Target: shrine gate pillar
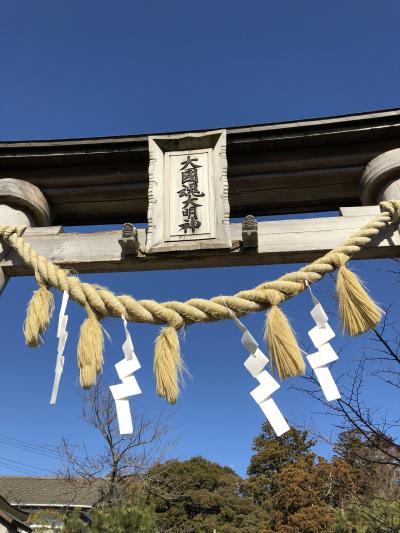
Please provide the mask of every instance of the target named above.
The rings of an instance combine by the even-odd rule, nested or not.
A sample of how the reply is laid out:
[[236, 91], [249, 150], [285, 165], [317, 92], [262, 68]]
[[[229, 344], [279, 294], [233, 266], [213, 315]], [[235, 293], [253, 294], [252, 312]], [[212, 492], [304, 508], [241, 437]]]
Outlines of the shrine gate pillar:
[[[28, 182], [18, 179], [8, 178], [0, 179], [0, 224], [19, 225], [26, 225], [30, 227], [41, 226], [48, 226], [51, 221], [51, 215], [49, 206], [45, 197], [38, 187]], [[7, 277], [0, 268], [0, 294], [7, 282]], [[0, 261], [5, 259], [9, 250], [0, 245]]]
[[400, 147], [383, 153], [371, 160], [366, 167], [360, 182], [360, 196], [361, 200], [364, 205], [375, 205], [382, 201], [396, 199], [400, 198]]

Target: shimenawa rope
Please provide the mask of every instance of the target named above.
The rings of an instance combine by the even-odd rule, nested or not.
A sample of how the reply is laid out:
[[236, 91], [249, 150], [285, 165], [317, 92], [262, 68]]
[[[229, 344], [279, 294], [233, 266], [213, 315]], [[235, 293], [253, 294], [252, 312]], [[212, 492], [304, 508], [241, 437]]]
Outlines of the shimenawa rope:
[[0, 235], [33, 270], [40, 287], [35, 293], [28, 307], [25, 329], [26, 342], [31, 346], [40, 344], [42, 335], [50, 320], [52, 299], [49, 287], [68, 292], [70, 297], [86, 309], [88, 317], [82, 325], [78, 347], [78, 362], [82, 387], [89, 387], [95, 382], [97, 373], [101, 371], [103, 361], [102, 352], [103, 339], [99, 320], [107, 316], [116, 317], [124, 316], [128, 321], [141, 323], [166, 324], [156, 341], [154, 367], [157, 384], [157, 392], [171, 403], [175, 402], [179, 393], [178, 378], [182, 362], [180, 357], [177, 330], [183, 326], [198, 322], [206, 322], [229, 319], [229, 309], [240, 316], [270, 308], [267, 318], [266, 334], [272, 365], [282, 378], [304, 373], [304, 362], [295, 337], [284, 314], [277, 306], [306, 289], [306, 282], [311, 284], [319, 280], [325, 274], [339, 268], [337, 289], [343, 327], [350, 335], [357, 335], [375, 326], [380, 320], [381, 312], [369, 297], [355, 274], [349, 271], [345, 266], [348, 260], [365, 246], [385, 227], [400, 220], [400, 200], [380, 202], [381, 212], [343, 243], [320, 258], [298, 270], [284, 275], [276, 280], [265, 282], [252, 289], [239, 292], [232, 296], [219, 296], [208, 299], [193, 298], [185, 302], [169, 301], [160, 303], [153, 300], [136, 300], [128, 295], [116, 295], [107, 289], [94, 284], [85, 283], [37, 253], [23, 237], [25, 226], [0, 225]]

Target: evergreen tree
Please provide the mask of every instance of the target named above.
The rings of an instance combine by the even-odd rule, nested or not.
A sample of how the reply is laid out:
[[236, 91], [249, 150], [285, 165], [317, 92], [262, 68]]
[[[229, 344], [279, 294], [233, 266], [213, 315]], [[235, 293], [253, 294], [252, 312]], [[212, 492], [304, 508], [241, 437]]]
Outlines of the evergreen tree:
[[243, 485], [243, 492], [252, 497], [255, 503], [261, 506], [270, 515], [270, 531], [281, 533], [317, 533], [329, 530], [334, 522], [334, 510], [344, 504], [350, 489], [354, 488], [356, 477], [352, 467], [344, 459], [336, 458], [331, 462], [319, 457], [311, 450], [315, 442], [309, 438], [307, 432], [294, 429], [280, 437], [276, 436], [267, 422], [263, 424], [261, 434], [256, 437], [253, 444], [254, 453], [248, 469], [248, 478]]
[[282, 469], [296, 462], [298, 458], [308, 455], [315, 442], [308, 438], [307, 432], [293, 429], [282, 436], [277, 438], [269, 423], [265, 422], [262, 426], [261, 433], [254, 439], [252, 448], [255, 453], [252, 457], [248, 469], [248, 479], [245, 485], [245, 489], [252, 497], [257, 504], [263, 505], [269, 510], [271, 510], [271, 495], [275, 492], [277, 478]]
[[98, 509], [93, 509], [90, 515], [90, 523], [85, 523], [80, 517], [79, 511], [75, 511], [66, 522], [64, 532], [69, 533], [129, 533], [133, 532], [138, 533], [157, 533], [154, 513], [151, 508], [141, 505], [142, 506], [110, 507], [106, 507]]
[[242, 482], [241, 478], [231, 469], [211, 462], [201, 457], [195, 457], [187, 461], [181, 461], [173, 460], [153, 467], [149, 472], [147, 478], [151, 499], [154, 503], [157, 516], [157, 523], [161, 531], [171, 533], [210, 533], [215, 529], [220, 533], [262, 533], [268, 531], [268, 516], [266, 512], [255, 504], [250, 497], [242, 495], [240, 489]]

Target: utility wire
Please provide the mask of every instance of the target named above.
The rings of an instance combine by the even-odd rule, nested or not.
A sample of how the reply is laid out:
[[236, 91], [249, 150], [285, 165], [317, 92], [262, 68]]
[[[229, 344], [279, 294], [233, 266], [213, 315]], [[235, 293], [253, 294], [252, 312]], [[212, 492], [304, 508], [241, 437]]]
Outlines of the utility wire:
[[20, 449], [29, 452], [44, 456], [49, 458], [56, 459], [60, 456], [57, 452], [43, 446], [33, 444], [28, 442], [3, 435], [0, 434], [0, 444]]
[[[4, 434], [0, 434], [0, 446], [6, 446], [21, 450], [25, 452], [37, 454], [38, 455], [54, 461], [60, 457], [57, 452], [48, 447], [12, 437]], [[30, 476], [37, 475], [42, 476], [56, 473], [46, 468], [32, 466], [28, 464], [3, 457], [0, 457], [0, 464], [3, 468]]]
[[44, 477], [44, 476], [43, 472], [40, 472], [32, 467], [32, 469], [30, 470], [21, 466], [16, 466], [0, 460], [0, 466], [9, 470], [15, 471], [23, 474], [28, 475], [31, 477], [38, 476]]
[[9, 440], [15, 441], [28, 446], [37, 448], [42, 449], [50, 453], [57, 454], [56, 450], [55, 452], [54, 450], [55, 446], [53, 445], [41, 445], [27, 441], [26, 441], [5, 435], [0, 433], [0, 438], [3, 438]]
[[17, 461], [3, 457], [0, 457], [0, 461], [4, 463], [6, 462], [15, 464], [18, 468], [25, 468], [26, 467], [32, 470], [37, 471], [41, 471], [46, 472], [49, 474], [53, 474], [55, 473], [45, 468], [40, 467], [36, 466], [32, 466], [28, 464]]

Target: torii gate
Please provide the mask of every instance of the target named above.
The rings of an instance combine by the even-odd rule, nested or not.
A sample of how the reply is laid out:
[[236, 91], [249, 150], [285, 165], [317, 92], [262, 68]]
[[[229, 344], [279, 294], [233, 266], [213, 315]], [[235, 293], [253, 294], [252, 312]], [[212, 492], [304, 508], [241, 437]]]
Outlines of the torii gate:
[[[55, 263], [78, 272], [105, 272], [286, 263], [309, 261], [336, 246], [377, 210], [376, 204], [382, 200], [400, 197], [400, 109], [330, 118], [227, 129], [227, 152], [230, 208], [232, 217], [337, 210], [339, 217], [261, 222], [258, 226], [258, 248], [242, 248], [242, 224], [231, 223], [232, 248], [228, 249], [157, 254], [126, 255], [120, 250], [121, 231], [63, 234], [62, 225], [78, 225], [146, 222], [148, 203], [148, 137], [141, 136], [44, 141], [0, 142], [0, 224], [27, 224], [32, 227], [24, 234], [34, 248]], [[395, 257], [400, 255], [400, 241], [397, 232], [393, 231], [363, 250], [357, 258]], [[7, 277], [31, 274], [14, 253], [8, 255], [4, 250], [1, 255], [2, 287]], [[139, 230], [139, 241], [143, 250], [145, 230]]]
[[[198, 132], [143, 136], [48, 141], [0, 142], [0, 225], [29, 225], [23, 236], [33, 249], [54, 264], [81, 273], [309, 262], [337, 247], [379, 212], [378, 202], [400, 199], [400, 109], [330, 118]], [[396, 203], [396, 217], [384, 215], [379, 234], [363, 243], [357, 258], [400, 257], [400, 237], [397, 224], [399, 207]], [[149, 301], [142, 301], [146, 311], [174, 332], [184, 324], [203, 320], [229, 318], [217, 297], [211, 305], [219, 306], [218, 318], [201, 308], [184, 318], [183, 310], [186, 303], [168, 302], [153, 315]], [[32, 274], [15, 250], [4, 249], [0, 253], [0, 291], [5, 285], [8, 277]], [[253, 216], [337, 210], [339, 216], [256, 222]], [[63, 233], [63, 225], [114, 224], [125, 223], [122, 230], [87, 233]], [[248, 310], [241, 309], [240, 314], [278, 305], [286, 296], [281, 290], [279, 301], [275, 301], [268, 283], [261, 289], [270, 291], [267, 300], [250, 299]], [[304, 272], [296, 278], [279, 278], [286, 283], [308, 279]], [[127, 223], [148, 222], [147, 228], [137, 230]], [[296, 365], [282, 377], [302, 372]], [[175, 314], [175, 322], [164, 317], [163, 311]], [[230, 217], [247, 217], [241, 222], [231, 223]], [[173, 341], [168, 349], [180, 351]], [[178, 362], [174, 361], [175, 384], [175, 388]], [[315, 321], [328, 319], [320, 314]], [[174, 403], [177, 393], [175, 389], [171, 398]], [[110, 316], [119, 316], [113, 308]], [[165, 347], [166, 337], [159, 342]]]

